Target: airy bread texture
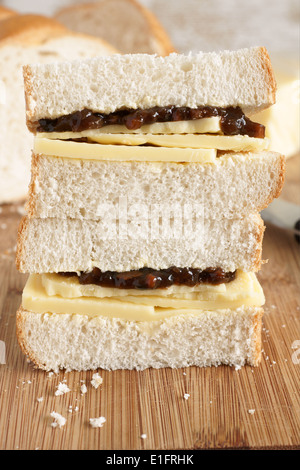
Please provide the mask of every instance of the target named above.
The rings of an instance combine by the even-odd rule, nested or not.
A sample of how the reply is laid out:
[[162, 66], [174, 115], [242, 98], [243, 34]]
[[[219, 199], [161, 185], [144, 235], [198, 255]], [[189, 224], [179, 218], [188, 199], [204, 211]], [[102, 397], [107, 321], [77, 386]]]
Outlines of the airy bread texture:
[[91, 57], [99, 55], [108, 55], [117, 51], [105, 42], [95, 38], [70, 32], [63, 26], [53, 20], [31, 15], [17, 15], [1, 23], [0, 34], [0, 62], [6, 66], [1, 67], [0, 76], [0, 118], [1, 122], [0, 137], [0, 203], [16, 201], [25, 198], [30, 180], [30, 157], [33, 144], [32, 137], [26, 126], [24, 90], [22, 68], [23, 64], [62, 61], [70, 59]]
[[31, 65], [24, 67], [24, 73], [27, 114], [27, 123], [30, 129], [34, 129], [33, 124], [40, 119], [45, 118], [52, 119], [87, 108], [95, 112], [109, 113], [121, 109], [145, 109], [155, 106], [185, 106], [193, 108], [204, 105], [224, 107], [231, 106], [240, 106], [248, 116], [274, 104], [276, 85], [268, 53], [263, 46], [241, 50], [191, 54], [186, 55], [173, 53], [166, 57], [144, 54], [116, 54], [109, 57], [101, 57], [83, 61], [77, 61], [55, 64]]
[[[90, 271], [94, 266], [103, 271], [116, 271], [120, 272], [149, 267], [156, 269], [165, 269], [171, 266], [200, 268], [219, 267], [228, 272], [238, 269], [245, 271], [257, 271], [261, 264], [261, 253], [264, 225], [260, 215], [250, 214], [246, 219], [229, 219], [215, 220], [196, 217], [185, 226], [185, 220], [172, 219], [165, 225], [154, 217], [145, 220], [134, 217], [123, 222], [105, 218], [100, 221], [72, 219], [54, 219], [23, 218], [19, 228], [16, 261], [18, 270], [22, 272], [37, 273], [44, 273], [68, 271]], [[187, 226], [189, 233], [183, 234]]]
[[136, 322], [117, 319], [110, 319], [102, 315], [96, 316], [45, 313], [40, 314], [25, 310], [21, 306], [17, 313], [17, 337], [22, 350], [39, 368], [57, 372], [61, 369], [70, 370], [85, 370], [101, 368], [110, 370], [123, 369], [135, 369], [142, 370], [150, 367], [157, 368], [167, 367], [176, 368], [192, 366], [216, 366], [223, 364], [238, 367], [245, 365], [258, 366], [261, 356], [261, 319], [263, 312], [262, 308], [254, 307], [241, 307], [235, 310], [200, 311], [198, 315], [186, 314], [160, 321], [146, 322]]
[[136, 0], [101, 0], [93, 3], [74, 5], [61, 9], [56, 13], [55, 18], [70, 29], [78, 32], [85, 33], [104, 38], [123, 53], [156, 53], [160, 55], [167, 55], [175, 50], [166, 32], [155, 16], [147, 9], [142, 6]]
[[104, 205], [114, 210], [120, 202], [120, 198], [126, 198], [128, 207], [138, 204], [146, 206], [150, 210], [152, 204], [160, 204], [162, 209], [164, 203], [169, 207], [197, 204], [203, 204], [204, 217], [216, 219], [245, 217], [252, 212], [258, 212], [267, 206], [274, 198], [279, 196], [283, 185], [284, 173], [284, 157], [275, 152], [263, 152], [259, 153], [228, 153], [218, 157], [214, 164], [188, 163], [175, 163], [125, 162], [81, 160], [62, 158], [32, 154], [32, 176], [26, 208], [29, 217], [47, 218], [47, 217], [87, 219], [97, 220], [101, 216]]

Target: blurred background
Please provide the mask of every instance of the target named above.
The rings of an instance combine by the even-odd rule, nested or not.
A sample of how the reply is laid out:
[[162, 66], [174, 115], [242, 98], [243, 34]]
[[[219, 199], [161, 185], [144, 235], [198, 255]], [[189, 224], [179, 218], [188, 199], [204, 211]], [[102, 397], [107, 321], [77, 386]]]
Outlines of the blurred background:
[[[176, 49], [182, 52], [202, 50], [207, 51], [227, 48], [232, 49], [254, 45], [265, 45], [271, 53], [294, 54], [299, 55], [300, 0], [253, 0], [249, 1], [239, 0], [139, 0], [139, 3], [154, 13], [169, 35]], [[47, 0], [42, 2], [38, 0], [1, 0], [3, 5], [23, 13], [38, 13], [48, 15], [53, 15], [61, 8], [73, 5], [92, 3], [91, 0]], [[109, 0], [104, 1], [95, 3], [108, 3]]]

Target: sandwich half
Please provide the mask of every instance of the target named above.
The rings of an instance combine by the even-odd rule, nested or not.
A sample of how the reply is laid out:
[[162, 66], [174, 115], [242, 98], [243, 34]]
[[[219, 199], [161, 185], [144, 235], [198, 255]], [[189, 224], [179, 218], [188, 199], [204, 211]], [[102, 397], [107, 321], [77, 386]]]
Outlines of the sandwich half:
[[38, 367], [48, 370], [129, 369], [142, 370], [146, 368], [259, 364], [261, 344], [261, 321], [265, 298], [256, 275], [262, 264], [261, 256], [264, 228], [259, 212], [280, 194], [284, 177], [284, 156], [269, 151], [264, 127], [254, 121], [251, 115], [274, 104], [276, 87], [267, 51], [260, 47], [251, 49], [161, 57], [144, 54], [122, 55], [49, 65], [29, 65], [24, 68], [27, 125], [34, 134], [31, 177], [26, 214], [19, 227], [16, 262], [19, 270], [29, 275], [17, 315], [17, 335], [21, 348]]

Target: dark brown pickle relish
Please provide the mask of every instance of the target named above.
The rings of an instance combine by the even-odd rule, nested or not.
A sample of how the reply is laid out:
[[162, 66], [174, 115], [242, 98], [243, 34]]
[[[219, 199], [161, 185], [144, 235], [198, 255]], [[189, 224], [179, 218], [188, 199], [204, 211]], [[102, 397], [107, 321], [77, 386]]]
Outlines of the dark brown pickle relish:
[[208, 268], [204, 270], [193, 268], [179, 268], [174, 266], [167, 269], [155, 270], [151, 268], [143, 268], [136, 270], [121, 272], [108, 271], [102, 272], [98, 267], [89, 272], [81, 272], [80, 274], [69, 272], [59, 273], [60, 275], [68, 277], [77, 277], [81, 285], [92, 284], [104, 287], [127, 289], [151, 289], [166, 288], [175, 285], [187, 286], [191, 287], [203, 284], [217, 285], [230, 282], [234, 280], [236, 276], [236, 272], [225, 272], [220, 268]]
[[40, 119], [35, 126], [37, 132], [80, 132], [91, 129], [99, 129], [108, 125], [124, 125], [130, 130], [135, 130], [140, 128], [144, 125], [151, 124], [158, 122], [169, 122], [195, 120], [212, 117], [221, 117], [220, 121], [221, 129], [224, 135], [246, 135], [253, 137], [264, 138], [265, 134], [265, 126], [254, 122], [247, 118], [240, 107], [231, 107], [223, 108], [211, 106], [202, 106], [195, 108], [170, 106], [158, 107], [158, 106], [143, 110], [142, 109], [134, 110], [127, 109], [121, 110], [107, 114], [100, 113], [85, 109], [54, 119]]

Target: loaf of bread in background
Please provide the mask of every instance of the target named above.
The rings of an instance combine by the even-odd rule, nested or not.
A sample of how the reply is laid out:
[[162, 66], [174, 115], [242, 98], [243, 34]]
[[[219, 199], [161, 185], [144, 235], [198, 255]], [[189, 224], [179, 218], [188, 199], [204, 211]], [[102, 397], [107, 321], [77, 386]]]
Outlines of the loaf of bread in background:
[[1, 122], [0, 133], [0, 203], [7, 203], [24, 199], [27, 193], [30, 180], [30, 173], [31, 151], [34, 139], [26, 127], [24, 89], [22, 66], [31, 63], [45, 63], [91, 57], [101, 55], [109, 55], [118, 51], [102, 39], [70, 31], [54, 19], [36, 15], [14, 15], [1, 22], [0, 35], [0, 61], [2, 65], [0, 71], [0, 118]]
[[4, 7], [0, 5], [0, 21], [1, 21], [13, 16], [14, 16], [19, 14], [15, 11], [8, 8]]
[[104, 38], [123, 53], [156, 53], [160, 55], [167, 55], [171, 52], [174, 52], [174, 48], [168, 35], [154, 14], [140, 4], [135, 0], [104, 0], [96, 2], [80, 4], [67, 7], [57, 11], [55, 18], [70, 29], [78, 32], [85, 33]]

